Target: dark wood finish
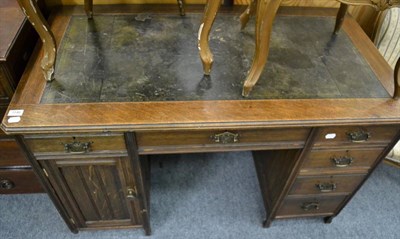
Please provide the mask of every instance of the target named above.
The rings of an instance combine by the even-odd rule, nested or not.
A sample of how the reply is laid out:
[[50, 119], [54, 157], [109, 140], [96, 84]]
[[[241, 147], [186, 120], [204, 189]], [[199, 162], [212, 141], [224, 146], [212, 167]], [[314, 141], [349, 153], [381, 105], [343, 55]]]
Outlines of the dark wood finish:
[[399, 99], [400, 95], [400, 64], [400, 59], [399, 57], [395, 66], [394, 74], [394, 78], [395, 88], [393, 96], [394, 99]]
[[[37, 34], [29, 23], [20, 9], [16, 1], [12, 0], [4, 0], [0, 2], [0, 14], [1, 18], [0, 23], [0, 118], [2, 118], [17, 86], [19, 81], [38, 38]], [[0, 180], [9, 180], [14, 185], [12, 189], [0, 189], [0, 194], [25, 193], [38, 193], [43, 191], [20, 147], [13, 136], [6, 136], [4, 132], [0, 129]], [[42, 10], [46, 12], [43, 5], [43, 1], [39, 1]]]
[[[290, 190], [289, 195], [298, 195], [319, 194], [323, 195], [336, 194], [343, 194], [347, 195], [354, 191], [354, 190], [359, 184], [364, 179], [365, 175], [355, 175], [339, 175], [312, 177], [298, 177]], [[323, 192], [316, 186], [320, 184], [328, 184], [328, 188], [333, 184], [335, 188], [331, 191]]]
[[[317, 197], [312, 197], [298, 198], [294, 197], [285, 199], [281, 208], [278, 210], [276, 218], [278, 219], [287, 218], [299, 217], [312, 216], [324, 216], [333, 215], [342, 202], [346, 196], [327, 196], [323, 197], [315, 196]], [[311, 206], [309, 210], [303, 209], [304, 205], [314, 203], [318, 205], [317, 208], [312, 208]]]
[[26, 141], [32, 151], [36, 154], [55, 154], [53, 153], [72, 154], [65, 152], [65, 144], [76, 142], [86, 143], [90, 143], [88, 153], [92, 152], [96, 153], [103, 152], [126, 152], [125, 142], [122, 134], [94, 135], [96, 134], [88, 135], [77, 134], [75, 135], [63, 135], [47, 137], [42, 136], [36, 137], [34, 136], [26, 137]]
[[[315, 142], [314, 147], [324, 146], [347, 145], [365, 147], [372, 144], [384, 146], [391, 142], [398, 131], [400, 129], [399, 126], [352, 126], [350, 127], [330, 127], [322, 128], [320, 133]], [[359, 142], [355, 142], [350, 139], [348, 134], [354, 132], [362, 132], [369, 133], [369, 138], [365, 141]], [[335, 138], [331, 139], [326, 139], [328, 134], [336, 134]]]
[[[27, 152], [30, 162], [57, 208], [72, 231], [87, 228], [116, 228], [128, 226], [127, 216], [123, 209], [127, 209], [131, 223], [133, 218], [140, 224], [128, 225], [143, 227], [147, 234], [151, 234], [149, 219], [149, 170], [146, 159], [138, 155], [156, 153], [232, 151], [237, 150], [264, 150], [254, 152], [254, 159], [267, 214], [264, 226], [269, 226], [274, 219], [302, 216], [328, 216], [327, 222], [331, 221], [353, 196], [398, 138], [400, 119], [400, 103], [390, 97], [375, 98], [319, 99], [229, 100], [211, 101], [135, 102], [46, 104], [39, 103], [45, 89], [40, 64], [40, 44], [18, 87], [9, 109], [25, 109], [20, 122], [11, 124], [6, 116], [1, 126], [7, 133], [24, 135], [30, 143], [25, 143], [20, 136], [19, 141]], [[122, 186], [123, 194], [127, 195], [123, 184], [131, 180], [136, 186], [137, 199], [133, 207], [109, 200], [106, 204], [107, 208], [117, 205], [117, 213], [124, 212], [121, 217], [114, 215], [108, 209], [100, 213], [89, 208], [80, 209], [84, 204], [99, 205], [98, 198], [94, 198], [84, 187], [83, 179], [88, 179], [87, 175], [80, 176], [76, 173], [91, 168], [101, 167], [99, 179], [111, 177], [112, 185], [100, 186], [101, 192], [109, 191], [115, 194]], [[363, 56], [387, 92], [393, 92], [393, 72], [352, 18], [346, 18], [343, 24], [344, 33], [348, 35], [355, 47]], [[306, 195], [288, 195], [296, 181], [308, 176], [329, 178], [341, 175], [346, 178], [352, 178], [351, 183], [357, 184], [359, 178], [354, 174], [365, 175], [354, 191], [348, 190], [323, 196], [315, 196], [313, 192], [306, 191]], [[96, 139], [104, 134], [104, 143], [97, 144], [100, 148], [85, 154], [66, 154], [56, 146], [46, 146], [64, 137], [96, 135]], [[327, 155], [345, 152], [359, 157], [369, 155], [361, 162], [355, 159], [351, 167], [334, 171], [313, 157], [319, 152]], [[52, 15], [50, 23], [56, 42], [60, 42], [72, 14], [83, 14], [83, 8], [63, 8]], [[210, 135], [225, 132], [239, 133], [239, 143], [220, 144], [210, 141]], [[309, 10], [289, 9], [280, 11], [287, 15], [333, 16], [332, 10]], [[358, 143], [350, 142], [346, 135], [351, 129], [368, 129], [370, 136], [366, 142]], [[140, 10], [150, 11], [150, 7], [114, 7], [99, 6], [99, 12], [114, 13], [134, 12]], [[121, 142], [103, 151], [101, 147], [115, 144], [106, 140], [114, 137], [107, 134], [124, 135], [126, 150], [120, 150]], [[305, 212], [298, 204], [318, 200], [321, 210]], [[327, 142], [325, 135], [332, 132], [337, 134], [334, 140]], [[123, 167], [117, 166], [122, 162], [130, 162]], [[96, 220], [103, 217], [107, 222]]]
[[[39, 193], [44, 192], [34, 173], [30, 167], [25, 169], [0, 169], [0, 194], [11, 194], [32, 193]], [[2, 183], [7, 181], [11, 184], [10, 188], [6, 188]]]
[[[312, 150], [307, 158], [304, 162], [300, 171], [300, 175], [318, 175], [322, 173], [332, 174], [349, 173], [367, 173], [375, 161], [382, 152], [384, 148], [373, 148], [351, 149], [344, 149], [341, 147], [339, 148], [334, 148], [316, 149]], [[337, 167], [334, 162], [334, 158], [340, 158], [343, 157], [349, 157], [353, 159], [350, 165], [346, 167]]]
[[127, 171], [131, 167], [129, 157], [119, 157], [117, 158], [100, 158], [79, 160], [79, 159], [52, 160], [40, 161], [39, 163], [48, 173], [50, 182], [55, 189], [57, 193], [70, 210], [74, 220], [80, 228], [99, 228], [106, 226], [131, 227], [139, 227], [142, 223], [141, 217], [137, 215], [137, 199], [128, 199], [128, 187], [135, 191], [136, 184], [132, 175]]

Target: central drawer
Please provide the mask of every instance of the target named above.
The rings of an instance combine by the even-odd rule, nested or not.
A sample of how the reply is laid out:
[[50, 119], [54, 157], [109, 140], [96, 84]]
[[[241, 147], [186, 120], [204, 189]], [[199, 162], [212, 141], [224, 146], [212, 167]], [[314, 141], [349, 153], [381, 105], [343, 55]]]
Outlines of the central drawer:
[[125, 140], [123, 134], [99, 135], [95, 134], [96, 135], [60, 135], [45, 137], [47, 136], [41, 136], [37, 137], [31, 136], [25, 138], [27, 144], [31, 150], [35, 155], [46, 154], [78, 154], [89, 153], [126, 152]]
[[161, 151], [182, 152], [189, 149], [192, 151], [198, 149], [199, 151], [208, 149], [225, 148], [235, 149], [239, 150], [247, 147], [250, 149], [258, 149], [269, 148], [273, 149], [280, 148], [302, 148], [310, 130], [309, 128], [282, 128], [278, 129], [257, 129], [237, 130], [233, 129], [227, 130], [200, 130], [178, 131], [148, 132], [136, 132], [139, 149], [142, 152]]

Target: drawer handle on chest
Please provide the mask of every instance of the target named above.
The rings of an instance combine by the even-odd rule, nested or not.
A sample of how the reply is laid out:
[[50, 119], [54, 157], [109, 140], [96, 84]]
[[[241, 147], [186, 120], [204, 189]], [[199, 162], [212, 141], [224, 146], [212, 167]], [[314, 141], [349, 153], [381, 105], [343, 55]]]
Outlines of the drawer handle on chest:
[[220, 143], [224, 144], [235, 143], [239, 142], [239, 134], [237, 134], [229, 132], [222, 132], [224, 133], [214, 134], [215, 135], [211, 136], [212, 140], [216, 143]]
[[342, 168], [350, 166], [353, 162], [354, 161], [352, 157], [342, 156], [344, 157], [339, 157], [337, 158], [333, 157], [332, 160], [336, 167]]
[[302, 204], [301, 207], [304, 211], [317, 210], [319, 210], [319, 202], [306, 202]]
[[127, 190], [127, 197], [128, 199], [133, 200], [137, 198], [136, 187], [134, 188], [128, 187]]
[[350, 132], [346, 133], [348, 137], [349, 140], [356, 143], [364, 142], [368, 140], [371, 136], [370, 133], [363, 130], [359, 130], [359, 131]]
[[15, 186], [14, 182], [11, 182], [13, 181], [6, 179], [2, 179], [4, 180], [0, 180], [0, 189], [6, 189], [8, 190], [14, 188]]
[[321, 191], [319, 192], [325, 193], [334, 191], [336, 188], [336, 184], [334, 183], [318, 183], [320, 184], [316, 184], [316, 187]]
[[66, 153], [86, 153], [90, 151], [91, 151], [91, 144], [92, 146], [93, 142], [83, 142], [75, 141], [71, 143], [61, 143], [64, 145], [64, 149]]

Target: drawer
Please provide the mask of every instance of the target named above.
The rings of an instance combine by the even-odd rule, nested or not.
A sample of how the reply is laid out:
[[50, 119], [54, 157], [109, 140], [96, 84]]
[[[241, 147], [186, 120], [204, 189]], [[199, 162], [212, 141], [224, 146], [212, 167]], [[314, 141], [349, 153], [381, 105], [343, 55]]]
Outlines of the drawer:
[[347, 144], [353, 145], [358, 146], [356, 145], [375, 144], [386, 145], [391, 142], [399, 130], [400, 128], [398, 125], [391, 125], [387, 126], [371, 126], [335, 127], [329, 127], [321, 128], [314, 142], [314, 146], [337, 145]]
[[114, 135], [80, 135], [68, 136], [64, 135], [58, 136], [50, 136], [26, 137], [25, 139], [27, 144], [34, 154], [61, 154], [59, 153], [68, 154], [75, 154], [96, 152], [100, 152], [104, 153], [109, 152], [126, 152], [125, 140], [123, 134], [116, 134]]
[[321, 194], [348, 194], [354, 191], [357, 187], [362, 181], [366, 175], [333, 175], [335, 176], [313, 177], [301, 177], [297, 178], [291, 189], [289, 193], [291, 195], [298, 195]]
[[288, 145], [292, 145], [292, 147], [302, 147], [309, 133], [309, 128], [293, 128], [291, 129], [259, 129], [237, 130], [202, 130], [180, 131], [158, 132], [138, 132], [137, 137], [138, 145], [141, 150], [150, 150], [155, 147], [182, 146], [186, 149], [188, 145], [209, 147], [218, 146], [222, 146], [243, 145], [277, 145], [281, 144]]
[[28, 166], [30, 165], [26, 159], [24, 154], [22, 150], [14, 139], [14, 138], [10, 137], [6, 137], [4, 138], [0, 138], [0, 168], [22, 166]]
[[301, 198], [291, 197], [287, 197], [284, 201], [282, 205], [279, 209], [276, 215], [276, 218], [288, 218], [292, 217], [313, 216], [324, 216], [333, 215], [338, 208], [346, 197], [347, 196], [327, 196], [323, 197], [307, 197]]
[[34, 172], [30, 169], [10, 170], [6, 170], [0, 169], [0, 194], [6, 194], [29, 193], [35, 193], [44, 192]]
[[347, 172], [355, 170], [367, 173], [369, 169], [374, 163], [382, 152], [384, 148], [366, 148], [364, 149], [351, 149], [347, 150], [337, 149], [322, 149], [312, 150], [308, 156], [305, 160], [300, 171], [300, 174], [315, 173], [326, 170], [330, 172]]

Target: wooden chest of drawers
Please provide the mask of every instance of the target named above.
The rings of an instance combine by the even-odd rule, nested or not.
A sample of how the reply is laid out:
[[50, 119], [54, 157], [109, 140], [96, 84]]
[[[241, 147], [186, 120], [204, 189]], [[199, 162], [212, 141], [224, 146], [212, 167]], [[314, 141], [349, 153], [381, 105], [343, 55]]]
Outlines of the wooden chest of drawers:
[[[35, 45], [38, 38], [37, 34], [25, 17], [19, 7], [17, 2], [13, 0], [4, 0], [0, 2], [0, 14], [1, 18], [0, 23], [0, 118], [3, 118], [4, 114], [11, 99]], [[36, 177], [29, 164], [13, 136], [6, 136], [0, 129], [0, 194], [43, 192], [39, 182]], [[45, 8], [40, 4], [43, 10]]]
[[[291, 154], [282, 151], [280, 157], [275, 157], [270, 153], [263, 151], [254, 152], [254, 158], [266, 209], [268, 214], [264, 226], [268, 227], [273, 219], [313, 216], [325, 216], [325, 222], [330, 222], [334, 216], [338, 214], [366, 179], [373, 169], [388, 152], [392, 146], [400, 129], [399, 125], [390, 126], [359, 126], [331, 127], [315, 128], [309, 138], [303, 150], [293, 150]], [[277, 177], [286, 179], [288, 183], [279, 185], [272, 181]], [[284, 161], [287, 167], [283, 167], [276, 162]], [[287, 168], [296, 168], [300, 169], [292, 172]]]

